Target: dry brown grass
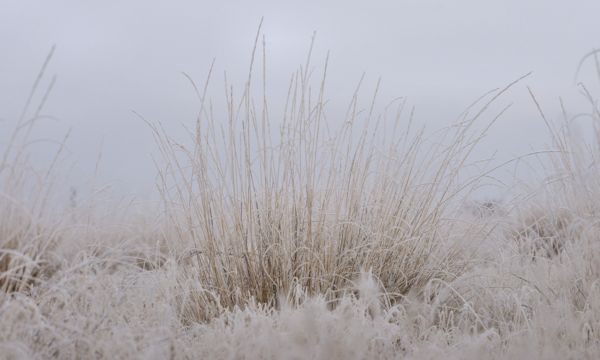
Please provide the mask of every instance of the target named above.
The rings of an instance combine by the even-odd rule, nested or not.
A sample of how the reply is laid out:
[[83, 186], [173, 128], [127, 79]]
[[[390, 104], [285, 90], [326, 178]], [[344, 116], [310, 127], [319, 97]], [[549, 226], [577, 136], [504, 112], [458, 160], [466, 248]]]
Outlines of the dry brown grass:
[[42, 111], [54, 83], [53, 79], [35, 109], [32, 102], [39, 88], [53, 53], [53, 49], [46, 59], [36, 79], [20, 117], [8, 138], [8, 142], [0, 155], [0, 289], [6, 292], [27, 291], [39, 278], [48, 277], [55, 271], [52, 255], [53, 246], [60, 240], [61, 221], [49, 217], [52, 205], [53, 177], [54, 167], [64, 148], [64, 141], [59, 147], [53, 160], [46, 169], [36, 171], [30, 166], [28, 146], [31, 142], [31, 133], [37, 121], [43, 117]]
[[[345, 118], [328, 119], [325, 85], [327, 64], [316, 82], [310, 57], [291, 79], [285, 112], [275, 119], [264, 96], [252, 95], [265, 84], [255, 84], [250, 75], [238, 99], [227, 82], [226, 110], [215, 109], [208, 99], [210, 81], [198, 94], [202, 106], [190, 141], [175, 141], [158, 122], [148, 121], [164, 159], [159, 164], [159, 191], [163, 201], [162, 211], [137, 216], [126, 207], [115, 208], [91, 202], [84, 207], [61, 209], [53, 205], [54, 162], [45, 171], [33, 170], [27, 160], [27, 139], [40, 111], [24, 112], [0, 165], [0, 358], [80, 358], [265, 359], [288, 358], [341, 359], [393, 358], [426, 359], [597, 358], [600, 353], [600, 233], [596, 200], [600, 198], [600, 172], [594, 151], [588, 153], [574, 145], [565, 130], [549, 126], [556, 150], [551, 173], [535, 192], [491, 214], [461, 212], [472, 189], [485, 174], [466, 179], [461, 175], [475, 146], [496, 118], [486, 122], [482, 118], [492, 103], [515, 83], [496, 91], [469, 109], [456, 125], [432, 134], [413, 126], [412, 111], [404, 111], [405, 101], [395, 102], [379, 114], [376, 95], [363, 105], [357, 89]], [[595, 103], [593, 118], [600, 121]]]
[[405, 101], [392, 105], [393, 113], [376, 114], [377, 90], [366, 109], [360, 109], [359, 88], [354, 94], [345, 118], [326, 119], [326, 89], [327, 59], [322, 69], [322, 77], [315, 82], [310, 76], [315, 72], [310, 57], [291, 79], [284, 113], [275, 118], [269, 115], [267, 100], [253, 94], [253, 57], [250, 75], [240, 98], [236, 98], [228, 82], [226, 110], [213, 109], [207, 95], [212, 69], [202, 91], [197, 90], [201, 106], [190, 145], [171, 139], [159, 122], [148, 121], [163, 155], [159, 187], [165, 206], [170, 231], [167, 242], [177, 247], [188, 245], [182, 272], [181, 287], [187, 290], [188, 283], [200, 284], [191, 297], [197, 309], [185, 312], [183, 318], [205, 321], [221, 309], [247, 304], [250, 300], [277, 307], [299, 286], [311, 295], [322, 294], [329, 300], [339, 298], [362, 270], [369, 270], [386, 290], [392, 302], [434, 279], [452, 280], [468, 266], [468, 256], [458, 239], [485, 237], [485, 227], [478, 224], [468, 227], [454, 217], [460, 201], [477, 182], [477, 177], [460, 183], [459, 174], [484, 131], [473, 126], [490, 104], [514, 83], [499, 91], [474, 111], [466, 112], [458, 123], [438, 133], [426, 135], [424, 129], [411, 129], [412, 114], [404, 114]]

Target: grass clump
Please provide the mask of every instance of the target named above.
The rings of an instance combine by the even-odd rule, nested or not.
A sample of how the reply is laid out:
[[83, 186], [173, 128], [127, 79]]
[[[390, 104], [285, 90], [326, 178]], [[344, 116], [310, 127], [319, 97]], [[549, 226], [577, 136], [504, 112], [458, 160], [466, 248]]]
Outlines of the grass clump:
[[[182, 286], [191, 280], [202, 287], [193, 297], [202, 300], [193, 316], [182, 316], [205, 322], [213, 311], [206, 309], [216, 303], [225, 308], [246, 304], [251, 300], [277, 307], [298, 286], [311, 295], [322, 294], [330, 301], [339, 297], [363, 268], [370, 271], [394, 301], [412, 290], [417, 290], [434, 278], [450, 280], [462, 272], [469, 262], [459, 240], [484, 236], [482, 226], [467, 226], [457, 220], [454, 212], [477, 179], [459, 183], [460, 173], [482, 134], [473, 124], [490, 104], [481, 104], [479, 112], [465, 113], [457, 124], [435, 135], [411, 127], [412, 113], [404, 114], [405, 101], [390, 104], [394, 111], [376, 115], [377, 88], [367, 109], [361, 109], [357, 88], [344, 118], [328, 119], [326, 89], [327, 60], [316, 83], [311, 77], [314, 71], [310, 57], [290, 80], [284, 112], [277, 118], [272, 117], [266, 97], [255, 103], [252, 69], [241, 96], [236, 98], [228, 82], [225, 110], [214, 109], [207, 95], [211, 73], [199, 97], [201, 106], [195, 128], [191, 133], [191, 145], [172, 140], [158, 122], [149, 122], [164, 159], [159, 186], [170, 228], [167, 243], [187, 245]], [[496, 91], [490, 102], [494, 101], [505, 89]]]

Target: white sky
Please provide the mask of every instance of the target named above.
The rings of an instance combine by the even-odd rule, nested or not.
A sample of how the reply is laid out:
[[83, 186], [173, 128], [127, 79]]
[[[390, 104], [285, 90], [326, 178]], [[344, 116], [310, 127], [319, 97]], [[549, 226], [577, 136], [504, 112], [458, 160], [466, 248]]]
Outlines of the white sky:
[[500, 158], [508, 158], [542, 146], [548, 140], [525, 87], [531, 86], [550, 115], [559, 114], [558, 96], [563, 96], [574, 112], [582, 110], [573, 78], [577, 65], [583, 55], [600, 45], [600, 1], [514, 0], [492, 1], [435, 1], [425, 0], [381, 1], [157, 1], [140, 0], [120, 1], [55, 1], [0, 0], [0, 118], [11, 119], [17, 117], [38, 69], [52, 44], [58, 45], [49, 71], [58, 77], [46, 112], [60, 119], [41, 128], [43, 135], [57, 138], [69, 128], [73, 129], [69, 147], [72, 160], [78, 164], [71, 181], [77, 187], [83, 175], [91, 171], [98, 152], [102, 150], [102, 181], [110, 181], [119, 192], [143, 194], [152, 188], [155, 172], [150, 155], [155, 149], [150, 130], [130, 112], [135, 110], [150, 119], [164, 121], [177, 133], [181, 123], [192, 123], [197, 109], [194, 93], [180, 72], [185, 72], [201, 83], [212, 59], [216, 58], [216, 74], [227, 70], [229, 78], [239, 85], [243, 83], [257, 25], [263, 15], [272, 93], [283, 92], [289, 76], [304, 60], [313, 30], [318, 32], [314, 60], [321, 64], [327, 51], [331, 52], [328, 88], [328, 97], [345, 105], [362, 73], [366, 72], [367, 89], [372, 89], [379, 76], [383, 78], [382, 101], [405, 95], [417, 108], [417, 121], [434, 128], [454, 120], [465, 107], [483, 92], [506, 84], [531, 70], [535, 73], [503, 100], [516, 102], [512, 110], [492, 130], [484, 148], [489, 154], [497, 149]]

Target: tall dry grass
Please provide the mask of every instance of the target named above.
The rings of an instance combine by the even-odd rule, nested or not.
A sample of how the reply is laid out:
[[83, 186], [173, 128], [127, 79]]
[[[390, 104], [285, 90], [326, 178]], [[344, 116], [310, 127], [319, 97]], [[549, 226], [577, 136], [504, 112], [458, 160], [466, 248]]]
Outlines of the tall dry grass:
[[38, 94], [54, 49], [52, 49], [43, 64], [35, 80], [30, 93], [15, 126], [6, 138], [7, 142], [0, 154], [0, 286], [1, 292], [26, 291], [41, 277], [49, 275], [53, 268], [52, 249], [61, 236], [58, 230], [62, 225], [62, 219], [52, 216], [53, 194], [56, 179], [55, 166], [61, 157], [68, 134], [58, 146], [54, 156], [46, 168], [37, 169], [32, 166], [30, 160], [31, 153], [29, 149], [35, 142], [31, 135], [36, 123], [44, 118], [43, 110], [54, 83], [54, 78], [42, 94], [36, 106], [34, 102]]
[[486, 226], [466, 224], [456, 217], [462, 200], [477, 183], [478, 177], [459, 182], [459, 175], [486, 129], [474, 126], [491, 103], [511, 86], [496, 91], [463, 115], [459, 122], [439, 133], [427, 134], [423, 128], [412, 129], [412, 113], [405, 114], [405, 100], [390, 104], [386, 113], [376, 114], [377, 90], [364, 110], [360, 108], [359, 87], [354, 94], [345, 117], [329, 118], [326, 114], [327, 59], [321, 68], [321, 78], [312, 79], [315, 72], [310, 53], [305, 63], [293, 76], [289, 84], [284, 112], [278, 116], [271, 115], [265, 94], [265, 74], [260, 84], [254, 84], [255, 46], [248, 78], [239, 99], [228, 82], [224, 84], [227, 100], [225, 109], [215, 109], [208, 98], [212, 68], [201, 91], [194, 83], [201, 105], [190, 142], [172, 140], [160, 122], [148, 121], [163, 156], [159, 186], [170, 231], [167, 242], [179, 250], [182, 274], [181, 287], [190, 291], [182, 300], [182, 317], [188, 321], [206, 321], [227, 308], [245, 305], [251, 300], [277, 307], [291, 299], [294, 289], [300, 287], [310, 295], [321, 294], [332, 301], [344, 293], [362, 270], [369, 270], [386, 291], [387, 301], [394, 303], [413, 290], [417, 291], [432, 279], [450, 281], [465, 270], [472, 254], [462, 246], [461, 240], [481, 241], [485, 236]]
[[[82, 207], [56, 207], [54, 162], [41, 171], [28, 163], [31, 128], [41, 116], [46, 94], [36, 111], [30, 107], [44, 73], [44, 67], [2, 158], [0, 210], [0, 358], [116, 358], [341, 359], [396, 358], [429, 359], [596, 358], [600, 353], [599, 232], [596, 200], [600, 197], [596, 148], [579, 146], [569, 127], [551, 122], [531, 91], [532, 105], [537, 107], [553, 141], [548, 176], [535, 189], [497, 211], [470, 212], [463, 209], [472, 191], [487, 173], [466, 177], [464, 172], [479, 141], [505, 108], [494, 115], [489, 109], [515, 82], [488, 94], [466, 110], [455, 125], [432, 133], [418, 126], [405, 100], [396, 101], [380, 110], [377, 92], [364, 103], [357, 88], [345, 116], [334, 117], [327, 111], [327, 62], [315, 68], [310, 55], [290, 81], [285, 111], [276, 118], [266, 98], [265, 65], [257, 82], [254, 53], [249, 75], [238, 98], [227, 81], [225, 109], [217, 109], [210, 100], [212, 68], [203, 87], [195, 87], [202, 107], [189, 139], [176, 142], [158, 121], [147, 120], [160, 150], [158, 189], [163, 201], [161, 212], [138, 215], [128, 205], [115, 209], [89, 199]], [[594, 95], [584, 90], [593, 107], [589, 116], [596, 124], [600, 118]]]

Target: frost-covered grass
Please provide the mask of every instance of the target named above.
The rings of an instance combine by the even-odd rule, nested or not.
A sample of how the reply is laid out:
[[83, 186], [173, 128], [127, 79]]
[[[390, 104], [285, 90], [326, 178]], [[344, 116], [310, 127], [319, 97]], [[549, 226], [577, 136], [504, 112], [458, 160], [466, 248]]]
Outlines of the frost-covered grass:
[[[189, 140], [175, 141], [156, 120], [147, 119], [163, 158], [157, 161], [162, 210], [140, 214], [93, 204], [61, 207], [55, 196], [58, 185], [54, 162], [45, 169], [32, 169], [27, 159], [30, 132], [42, 110], [28, 105], [3, 153], [0, 174], [0, 358], [47, 358], [352, 359], [523, 358], [542, 359], [597, 358], [600, 354], [600, 208], [600, 177], [595, 150], [584, 151], [569, 140], [566, 128], [548, 126], [555, 147], [547, 181], [510, 203], [485, 205], [485, 211], [465, 211], [472, 190], [485, 180], [487, 173], [465, 176], [473, 150], [497, 117], [489, 109], [514, 83], [486, 95], [461, 115], [455, 125], [431, 134], [417, 127], [403, 101], [394, 102], [378, 111], [376, 96], [363, 107], [356, 92], [342, 121], [330, 120], [326, 104], [326, 64], [316, 81], [309, 59], [291, 79], [284, 114], [271, 114], [260, 82], [249, 77], [238, 98], [226, 83], [227, 95], [224, 109], [216, 108], [206, 95], [212, 82], [196, 87], [201, 107]], [[595, 106], [592, 119], [600, 120]]]

